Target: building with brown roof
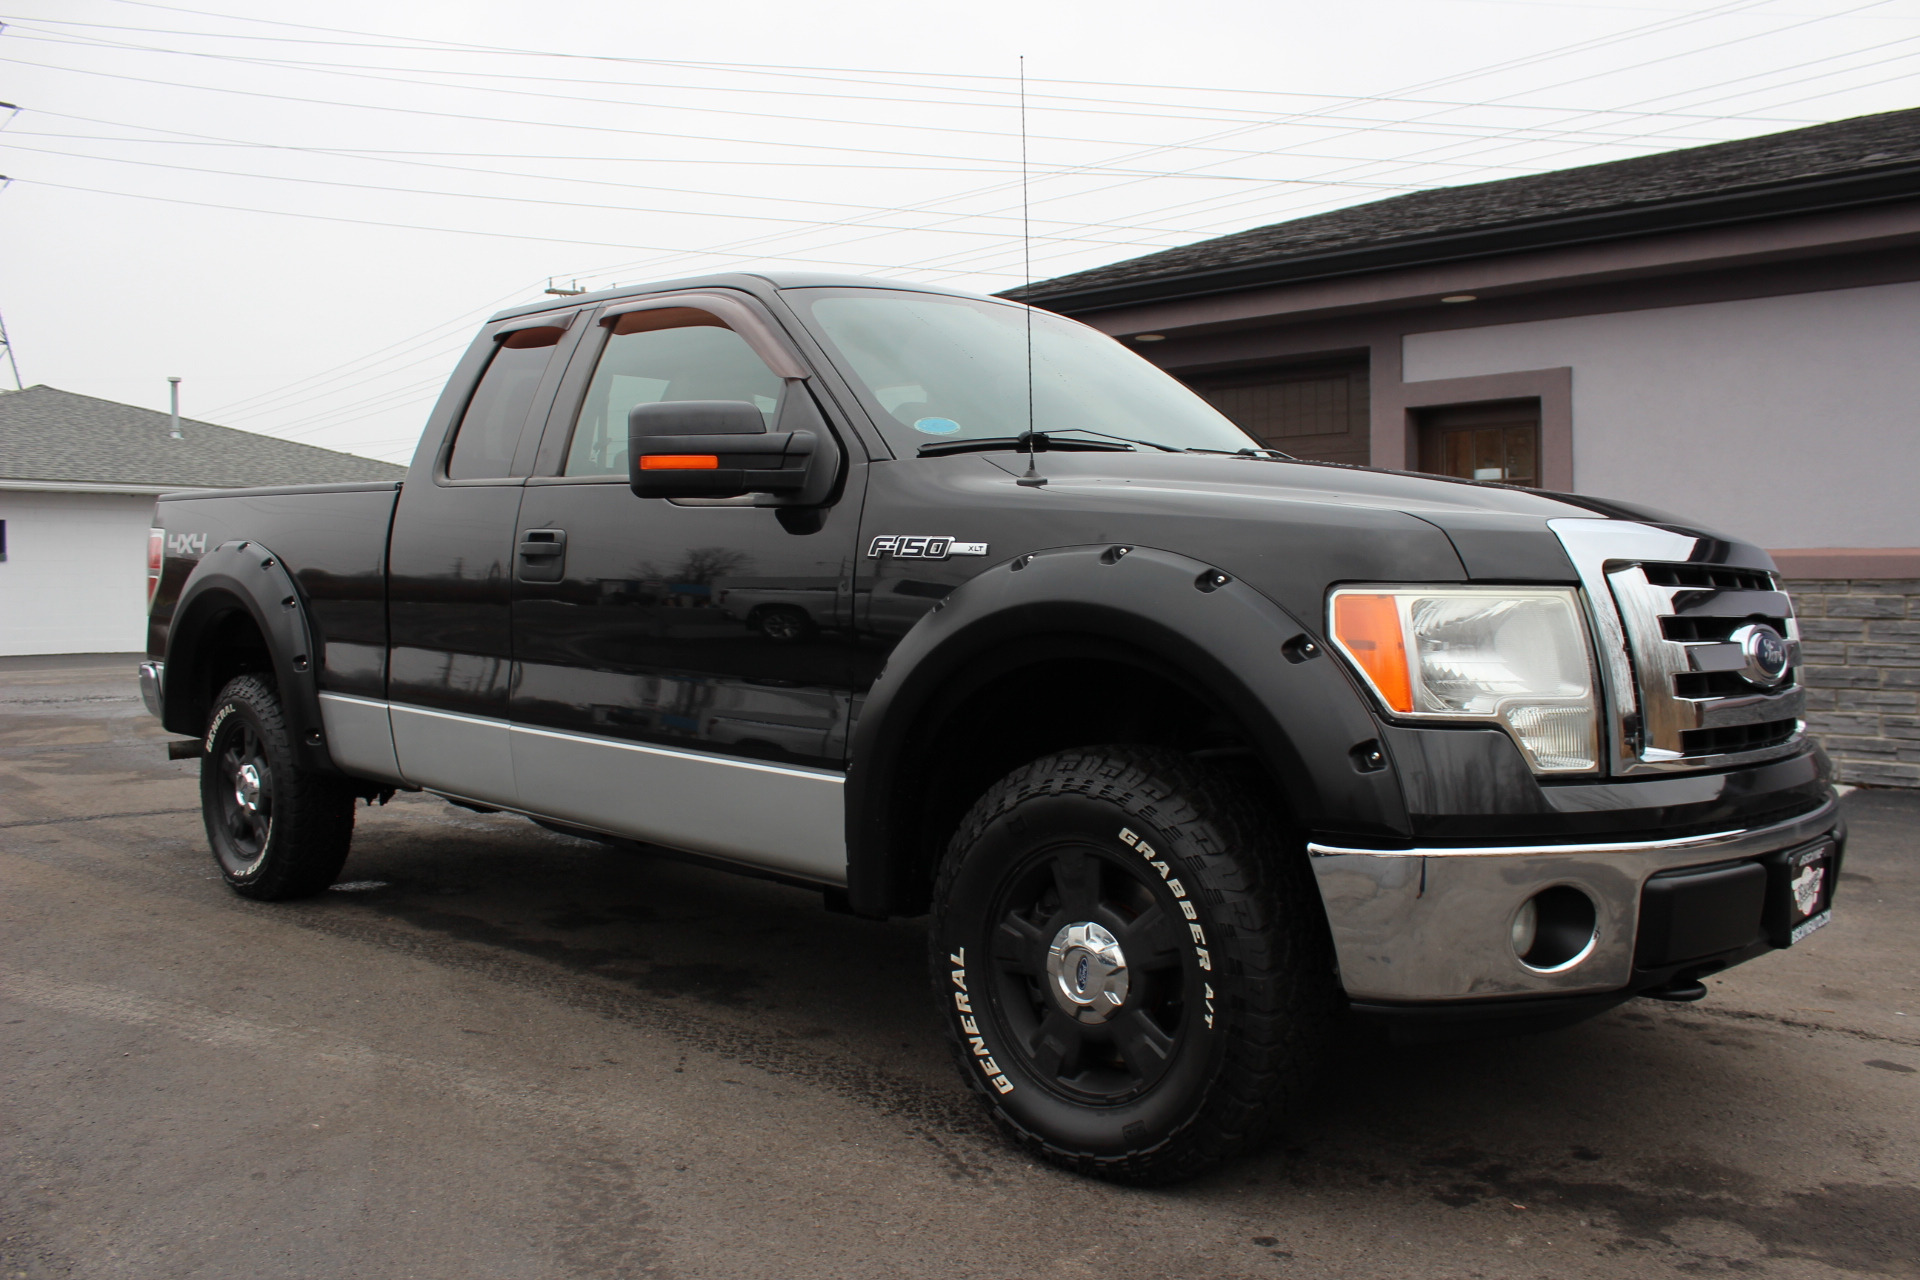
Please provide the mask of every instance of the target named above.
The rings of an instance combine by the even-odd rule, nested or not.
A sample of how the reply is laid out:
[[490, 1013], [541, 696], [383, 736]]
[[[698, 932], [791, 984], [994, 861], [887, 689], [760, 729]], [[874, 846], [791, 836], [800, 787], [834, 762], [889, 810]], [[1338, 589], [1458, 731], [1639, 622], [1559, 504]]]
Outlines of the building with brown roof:
[[183, 418], [176, 437], [169, 414], [36, 385], [24, 390], [0, 393], [0, 655], [135, 652], [145, 647], [146, 555], [155, 495], [172, 490], [400, 479], [405, 467]]

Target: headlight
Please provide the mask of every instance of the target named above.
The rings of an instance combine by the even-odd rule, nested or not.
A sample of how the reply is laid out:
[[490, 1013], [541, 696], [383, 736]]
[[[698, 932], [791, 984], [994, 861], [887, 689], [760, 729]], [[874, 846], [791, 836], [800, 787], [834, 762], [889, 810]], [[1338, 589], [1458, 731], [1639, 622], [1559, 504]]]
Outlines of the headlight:
[[1590, 651], [1577, 592], [1558, 588], [1351, 588], [1334, 591], [1330, 603], [1333, 639], [1390, 710], [1409, 719], [1494, 722], [1506, 727], [1537, 772], [1586, 772], [1596, 768], [1598, 719]]

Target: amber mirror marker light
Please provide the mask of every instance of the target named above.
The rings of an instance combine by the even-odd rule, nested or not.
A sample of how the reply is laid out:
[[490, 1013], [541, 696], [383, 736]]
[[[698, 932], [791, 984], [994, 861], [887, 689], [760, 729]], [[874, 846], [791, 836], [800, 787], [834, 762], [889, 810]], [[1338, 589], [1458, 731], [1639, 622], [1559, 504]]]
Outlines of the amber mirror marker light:
[[719, 466], [718, 455], [643, 455], [640, 459], [640, 469], [644, 471], [663, 470], [716, 470]]

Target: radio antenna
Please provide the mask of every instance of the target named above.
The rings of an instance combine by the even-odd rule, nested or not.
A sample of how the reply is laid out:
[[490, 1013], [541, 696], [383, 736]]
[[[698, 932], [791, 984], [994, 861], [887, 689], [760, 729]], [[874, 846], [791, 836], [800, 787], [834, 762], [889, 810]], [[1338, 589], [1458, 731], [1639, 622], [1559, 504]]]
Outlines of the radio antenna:
[[[1026, 288], [1032, 285], [1028, 141], [1024, 63], [1024, 55], [1019, 55], [1019, 111], [1021, 174], [1023, 273]], [[1033, 313], [1031, 301], [1023, 300], [1025, 308], [1025, 359], [1027, 430], [1024, 437], [1028, 456], [1027, 474], [1017, 479], [1018, 484], [1030, 487], [1043, 486], [1047, 479], [1038, 475], [1035, 468], [1036, 447], [1033, 363]]]

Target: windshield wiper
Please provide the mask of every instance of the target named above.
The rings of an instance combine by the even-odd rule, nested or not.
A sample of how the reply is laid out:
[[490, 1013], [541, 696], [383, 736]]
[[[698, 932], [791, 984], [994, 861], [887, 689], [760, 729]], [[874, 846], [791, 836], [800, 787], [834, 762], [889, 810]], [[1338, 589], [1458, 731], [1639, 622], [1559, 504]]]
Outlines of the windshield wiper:
[[1051, 436], [1043, 432], [1031, 432], [1016, 436], [983, 437], [963, 440], [936, 442], [920, 445], [917, 456], [940, 456], [972, 452], [1011, 450], [1021, 452], [1072, 451], [1101, 452], [1134, 452], [1132, 442], [1118, 443], [1102, 440], [1081, 440]]
[[1187, 452], [1213, 454], [1222, 456], [1243, 457], [1267, 460], [1277, 460], [1298, 461], [1295, 457], [1280, 451], [1268, 448], [1243, 448], [1236, 450], [1196, 448], [1187, 449]]
[[1143, 445], [1165, 452], [1176, 453], [1192, 451], [1146, 439], [1123, 436], [1100, 432], [1085, 428], [1073, 427], [1059, 430], [1072, 431], [1094, 436], [1113, 441], [1122, 441], [1130, 444]]

